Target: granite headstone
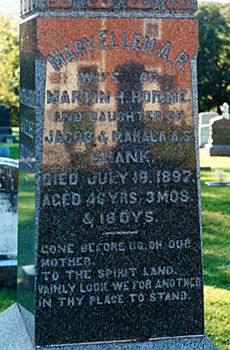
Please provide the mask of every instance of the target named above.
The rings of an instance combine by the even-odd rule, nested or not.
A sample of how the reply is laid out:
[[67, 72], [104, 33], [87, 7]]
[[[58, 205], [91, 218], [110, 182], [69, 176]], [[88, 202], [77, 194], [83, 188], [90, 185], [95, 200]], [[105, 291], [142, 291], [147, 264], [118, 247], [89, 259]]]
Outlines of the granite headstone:
[[[18, 305], [34, 346], [43, 349], [78, 349], [80, 344], [83, 348], [108, 349], [217, 349], [204, 335], [202, 265], [200, 222], [199, 181], [197, 166], [198, 135], [196, 73], [196, 58], [198, 47], [197, 20], [193, 14], [197, 7], [196, 1], [96, 1], [48, 0], [35, 2], [23, 1], [22, 14], [25, 18], [21, 28], [21, 126], [19, 207], [20, 223], [19, 232]], [[9, 319], [18, 314], [18, 308], [9, 310]], [[27, 16], [38, 11], [37, 16]], [[29, 282], [25, 274], [32, 276]]]
[[16, 142], [16, 138], [14, 134], [13, 135], [12, 130], [10, 118], [10, 107], [0, 104], [0, 143], [12, 143]]
[[18, 221], [17, 196], [18, 188], [18, 161], [12, 159], [0, 157], [0, 215], [1, 219], [0, 230], [0, 286], [16, 285], [17, 275], [17, 243]]
[[210, 136], [209, 143], [205, 145], [205, 147], [208, 151], [211, 157], [212, 156], [230, 156], [230, 120], [225, 117], [221, 115], [210, 120], [209, 124], [210, 132]]
[[0, 148], [0, 157], [10, 158], [8, 157], [10, 157], [10, 153], [9, 146], [5, 145], [1, 145]]

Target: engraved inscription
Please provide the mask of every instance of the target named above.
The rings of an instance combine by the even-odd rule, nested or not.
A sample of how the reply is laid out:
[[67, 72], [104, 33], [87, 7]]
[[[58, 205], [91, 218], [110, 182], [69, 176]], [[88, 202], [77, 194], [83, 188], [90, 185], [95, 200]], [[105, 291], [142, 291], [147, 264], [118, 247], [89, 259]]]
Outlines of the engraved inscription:
[[151, 8], [152, 4], [151, 0], [128, 0], [127, 3], [130, 8], [145, 9]]
[[191, 5], [191, 1], [189, 0], [167, 0], [166, 3], [166, 7], [169, 9], [188, 9]]
[[87, 0], [87, 3], [90, 8], [110, 8], [113, 4], [113, 0]]
[[63, 8], [67, 8], [71, 7], [73, 3], [72, 0], [46, 0], [46, 3], [47, 7]]
[[28, 89], [24, 88], [21, 88], [20, 93], [20, 103], [21, 103], [29, 107], [34, 108], [35, 108], [35, 91], [33, 90]]
[[170, 60], [169, 56], [172, 44], [169, 40], [165, 43], [157, 50], [156, 49], [157, 40], [155, 39], [151, 40], [148, 36], [143, 36], [143, 34], [133, 34], [130, 38], [127, 34], [127, 32], [123, 32], [121, 36], [117, 37], [114, 32], [110, 32], [107, 30], [101, 30], [96, 36], [92, 35], [90, 38], [84, 37], [81, 40], [73, 41], [74, 51], [66, 44], [64, 48], [65, 54], [63, 55], [58, 48], [55, 48], [52, 54], [48, 54], [47, 58], [57, 72], [64, 66], [73, 61], [78, 59], [84, 55], [85, 56], [95, 52], [95, 46], [99, 44], [100, 50], [128, 50], [151, 54], [157, 59], [162, 60], [184, 74], [184, 70], [182, 70], [186, 62], [189, 62], [189, 55], [184, 50], [180, 50], [174, 60]]

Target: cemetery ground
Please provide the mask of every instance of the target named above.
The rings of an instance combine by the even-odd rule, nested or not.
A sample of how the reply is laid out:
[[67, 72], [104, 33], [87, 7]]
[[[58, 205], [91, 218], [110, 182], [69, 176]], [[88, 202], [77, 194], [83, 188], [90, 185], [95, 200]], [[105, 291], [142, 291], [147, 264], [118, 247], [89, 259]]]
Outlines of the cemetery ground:
[[[224, 170], [227, 180], [230, 181], [230, 157], [209, 157], [204, 149], [200, 149], [200, 163], [201, 167], [210, 167], [211, 170], [201, 171], [201, 187], [202, 209], [203, 245], [204, 275], [205, 326], [205, 332], [210, 339], [218, 346], [220, 350], [230, 350], [230, 344], [230, 263], [229, 259], [230, 253], [230, 187], [209, 187], [204, 184], [205, 181], [217, 181], [218, 177], [215, 173], [216, 170]], [[16, 301], [16, 289], [0, 289], [0, 313]], [[18, 159], [18, 144], [10, 144], [10, 156], [15, 159]], [[18, 138], [18, 128], [13, 128], [13, 131]], [[29, 201], [30, 197], [25, 194], [25, 200]]]

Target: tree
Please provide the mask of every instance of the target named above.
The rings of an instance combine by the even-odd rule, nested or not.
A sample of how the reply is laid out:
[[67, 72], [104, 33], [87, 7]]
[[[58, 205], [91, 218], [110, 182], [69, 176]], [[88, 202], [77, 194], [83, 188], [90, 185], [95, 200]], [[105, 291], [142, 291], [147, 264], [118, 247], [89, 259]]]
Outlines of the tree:
[[198, 57], [198, 83], [199, 105], [199, 112], [214, 110], [224, 102], [228, 102], [230, 105], [230, 38], [229, 34], [230, 32], [229, 17], [229, 12], [225, 10], [225, 15], [222, 15], [222, 11], [226, 9], [219, 4], [212, 3], [208, 4], [204, 4], [199, 7], [198, 15], [199, 21], [199, 37], [200, 45]]
[[18, 23], [14, 17], [15, 16], [8, 14], [7, 16], [0, 11], [0, 102], [11, 107], [12, 122], [13, 126], [18, 124], [19, 108], [19, 44]]

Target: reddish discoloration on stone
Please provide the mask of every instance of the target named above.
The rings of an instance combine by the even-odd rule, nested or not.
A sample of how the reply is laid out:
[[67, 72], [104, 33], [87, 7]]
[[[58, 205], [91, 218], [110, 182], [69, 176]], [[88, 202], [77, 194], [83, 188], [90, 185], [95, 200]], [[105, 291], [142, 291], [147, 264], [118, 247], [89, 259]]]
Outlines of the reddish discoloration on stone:
[[146, 0], [144, 5], [142, 0], [137, 0], [135, 4], [134, 1], [130, 0], [128, 0], [127, 3], [130, 8], [142, 9], [146, 9], [151, 8], [151, 0], [148, 0], [146, 4]]
[[174, 3], [176, 4], [172, 4], [170, 0], [167, 0], [166, 3], [166, 7], [171, 10], [172, 9], [184, 9], [184, 10], [189, 8], [191, 4], [191, 1], [189, 0], [187, 0], [187, 3], [185, 4], [181, 3], [184, 1], [178, 0]]
[[54, 1], [50, 0], [46, 0], [46, 3], [47, 7], [62, 8], [69, 8], [73, 5], [73, 1], [71, 0], [64, 1], [62, 0], [56, 0]]
[[97, 9], [98, 8], [109, 8], [111, 7], [113, 3], [112, 0], [108, 0], [107, 3], [103, 2], [102, 0], [98, 0], [94, 1], [88, 0], [87, 3], [87, 4], [89, 7]]
[[[146, 71], [156, 72], [156, 77], [152, 83], [143, 84], [143, 90], [172, 91], [186, 91], [185, 102], [183, 106], [179, 103], [169, 107], [175, 112], [183, 108], [183, 117], [176, 123], [179, 125], [184, 122], [188, 125], [193, 125], [192, 88], [191, 66], [190, 61], [196, 53], [198, 48], [197, 37], [197, 19], [174, 19], [116, 18], [81, 18], [77, 20], [73, 18], [38, 18], [37, 23], [38, 37], [38, 48], [45, 58], [49, 55], [55, 57], [54, 50], [57, 48], [65, 61], [57, 72], [47, 59], [47, 84], [46, 89], [53, 91], [60, 90], [60, 95], [64, 89], [71, 95], [71, 91], [82, 89], [79, 80], [79, 69], [85, 67], [92, 68], [100, 73], [108, 71], [109, 75], [103, 83], [99, 82], [97, 87], [98, 91], [110, 92], [111, 100], [109, 105], [103, 105], [103, 109], [117, 110], [117, 105], [113, 100], [119, 85], [112, 81], [111, 76], [116, 71], [118, 66], [125, 64], [130, 61], [144, 66]], [[45, 165], [56, 159], [55, 153], [63, 153], [62, 161], [69, 164], [69, 157], [66, 153], [66, 147], [62, 144], [48, 146], [49, 152], [44, 151], [47, 147], [44, 143], [43, 154], [43, 161]], [[44, 135], [48, 135], [50, 129], [54, 130], [61, 127], [59, 123], [53, 123], [51, 117], [56, 104], [48, 104], [46, 107], [44, 127]], [[169, 109], [167, 104], [150, 103], [143, 105], [144, 110], [161, 111], [162, 115], [166, 115]], [[117, 130], [117, 124], [101, 123], [101, 125], [94, 124], [94, 132], [97, 136], [102, 130], [106, 130], [107, 134], [111, 136], [112, 129]], [[85, 53], [77, 54], [74, 42], [80, 40], [84, 45]], [[82, 108], [84, 107], [64, 103], [59, 106], [60, 111], [73, 108]], [[177, 57], [183, 57], [183, 52], [189, 57], [183, 68], [179, 69], [180, 63]], [[75, 57], [69, 63], [66, 53], [66, 46], [74, 53]], [[93, 53], [85, 42], [85, 38], [89, 41], [93, 36]], [[75, 152], [85, 152], [85, 147], [75, 146]], [[149, 46], [142, 51], [144, 41], [148, 36]], [[100, 104], [93, 107], [95, 112], [100, 111]], [[134, 41], [135, 35], [139, 35], [135, 45]], [[104, 41], [100, 43], [100, 31]], [[156, 124], [163, 124], [163, 119]], [[94, 87], [83, 87], [87, 90]], [[139, 49], [134, 51], [133, 46]], [[96, 144], [99, 148], [103, 146]], [[50, 152], [52, 148], [54, 153]]]
[[[53, 51], [56, 47], [65, 56], [64, 46], [68, 45], [75, 52], [73, 44], [74, 40], [81, 40], [83, 37], [90, 38], [91, 34], [95, 36], [94, 42], [95, 52], [93, 53], [88, 51], [86, 56], [79, 57], [79, 61], [97, 61], [101, 59], [102, 52], [97, 33], [102, 30], [107, 30], [108, 34], [105, 44], [111, 46], [110, 35], [112, 31], [116, 38], [116, 44], [122, 46], [122, 33], [127, 32], [127, 45], [131, 44], [135, 33], [145, 36], [145, 19], [128, 19], [110, 18], [106, 19], [84, 18], [76, 20], [72, 18], [38, 18], [38, 48], [45, 57], [49, 54], [53, 55]], [[197, 34], [197, 19], [168, 19], [158, 20], [160, 30], [159, 36], [156, 40], [156, 44], [154, 50], [155, 54], [150, 55], [146, 52], [136, 51], [131, 50], [113, 49], [103, 51], [106, 55], [106, 65], [109, 70], [118, 65], [124, 63], [128, 60], [132, 60], [137, 63], [149, 65], [161, 66], [163, 71], [168, 73], [175, 74], [179, 85], [181, 80], [183, 85], [189, 85], [191, 80], [189, 63], [185, 64], [184, 76], [167, 61], [174, 62], [182, 50], [188, 54], [190, 59], [194, 56], [198, 49]], [[162, 60], [156, 60], [156, 56], [167, 42], [171, 43], [170, 51], [166, 62]]]

